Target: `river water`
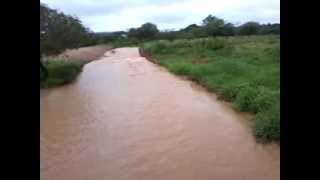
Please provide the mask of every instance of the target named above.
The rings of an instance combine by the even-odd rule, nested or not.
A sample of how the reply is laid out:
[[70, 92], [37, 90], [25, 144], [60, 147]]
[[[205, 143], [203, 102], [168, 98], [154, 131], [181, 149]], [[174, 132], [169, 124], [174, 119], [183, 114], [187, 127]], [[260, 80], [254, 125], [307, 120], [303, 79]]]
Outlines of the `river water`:
[[235, 112], [228, 104], [217, 100], [216, 96], [191, 82], [175, 76], [169, 73], [164, 69], [148, 61], [139, 55], [137, 48], [117, 48], [114, 53], [107, 52], [103, 58], [85, 65], [83, 71], [75, 82], [61, 87], [43, 90], [40, 91], [41, 117], [40, 156], [41, 169], [40, 174], [42, 180], [168, 180], [280, 180], [280, 147], [274, 144], [266, 145], [257, 144], [248, 126], [248, 115]]

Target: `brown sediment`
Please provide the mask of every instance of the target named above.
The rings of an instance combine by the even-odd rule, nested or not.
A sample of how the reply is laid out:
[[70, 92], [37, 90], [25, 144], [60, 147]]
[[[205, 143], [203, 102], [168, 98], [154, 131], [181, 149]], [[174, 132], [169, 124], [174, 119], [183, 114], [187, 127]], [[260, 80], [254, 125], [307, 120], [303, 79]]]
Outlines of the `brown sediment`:
[[110, 46], [104, 45], [96, 45], [98, 46], [81, 47], [83, 48], [73, 49], [69, 49], [64, 52], [58, 56], [65, 60], [74, 60], [81, 61], [87, 63], [98, 59], [102, 57], [105, 53], [105, 52], [114, 49]]
[[280, 147], [275, 144], [265, 145], [257, 144], [247, 124], [248, 115], [243, 113], [237, 113], [226, 103], [217, 100], [216, 96], [192, 82], [177, 77], [140, 56], [137, 48], [117, 48], [114, 53], [108, 52], [98, 61], [94, 61], [84, 66], [83, 72], [75, 82], [59, 88], [41, 90], [40, 98], [41, 112], [41, 134], [40, 138], [41, 166], [41, 180], [78, 180], [82, 179], [99, 180], [103, 179], [122, 180], [182, 180], [210, 180], [214, 179], [225, 180], [237, 179], [254, 180], [273, 180], [280, 179]]

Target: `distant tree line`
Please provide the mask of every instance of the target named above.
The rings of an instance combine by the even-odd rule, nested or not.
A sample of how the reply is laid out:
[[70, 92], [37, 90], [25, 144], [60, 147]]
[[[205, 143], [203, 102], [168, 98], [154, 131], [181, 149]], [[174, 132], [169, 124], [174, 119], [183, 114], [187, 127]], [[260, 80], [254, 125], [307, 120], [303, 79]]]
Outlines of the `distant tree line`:
[[261, 24], [257, 22], [248, 22], [243, 24], [239, 26], [235, 26], [235, 25], [217, 17], [210, 15], [203, 19], [201, 25], [192, 24], [180, 30], [176, 31], [160, 31], [155, 24], [149, 22], [144, 24], [137, 28], [130, 28], [127, 32], [123, 31], [114, 32], [108, 33], [94, 33], [93, 35], [99, 43], [105, 43], [115, 41], [120, 41], [126, 39], [130, 39], [136, 41], [145, 41], [157, 39], [164, 39], [171, 40], [184, 38], [182, 39], [198, 38], [220, 36], [250, 35], [280, 34], [280, 24], [277, 23], [273, 24]]
[[41, 54], [50, 55], [58, 54], [69, 48], [75, 48], [97, 44], [107, 43], [124, 42], [135, 43], [152, 40], [161, 39], [173, 40], [174, 39], [184, 39], [199, 38], [217, 36], [251, 35], [280, 34], [280, 24], [260, 24], [257, 22], [248, 22], [238, 26], [235, 25], [217, 17], [210, 15], [203, 19], [201, 25], [192, 24], [180, 30], [173, 31], [173, 30], [160, 31], [156, 24], [148, 22], [137, 28], [131, 28], [127, 31], [108, 32], [100, 33], [95, 33], [86, 28], [78, 18], [71, 16], [50, 8], [44, 4], [40, 3], [40, 50]]

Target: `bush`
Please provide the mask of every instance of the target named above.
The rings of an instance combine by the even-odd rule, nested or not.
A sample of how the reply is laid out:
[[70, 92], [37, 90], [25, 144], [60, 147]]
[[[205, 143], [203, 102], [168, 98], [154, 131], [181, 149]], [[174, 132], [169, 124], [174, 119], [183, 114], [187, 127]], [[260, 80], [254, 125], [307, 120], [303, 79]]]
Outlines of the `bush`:
[[257, 108], [256, 105], [253, 104], [254, 100], [258, 97], [259, 93], [257, 87], [249, 86], [246, 87], [242, 88], [241, 87], [240, 91], [237, 96], [234, 103], [235, 108], [241, 111], [253, 112], [257, 112]]
[[45, 65], [48, 70], [48, 77], [45, 79], [40, 79], [40, 87], [45, 88], [61, 85], [73, 81], [81, 71], [82, 69], [83, 64], [75, 61], [55, 60], [49, 60]]
[[216, 50], [224, 48], [226, 45], [226, 40], [218, 38], [211, 38], [207, 40], [206, 40], [204, 44], [205, 44], [205, 47], [203, 47], [211, 50]]
[[229, 85], [222, 87], [218, 89], [217, 93], [219, 94], [219, 99], [223, 99], [229, 101], [234, 101], [236, 98], [239, 91], [239, 87], [231, 86], [230, 85], [228, 86]]
[[271, 108], [273, 109], [267, 111], [261, 112], [257, 114], [256, 115], [254, 119], [255, 123], [253, 125], [253, 131], [258, 141], [263, 142], [276, 141], [280, 140], [280, 109], [278, 108]]
[[259, 30], [260, 30], [260, 26], [259, 23], [255, 22], [248, 22], [244, 24], [239, 27], [239, 34], [242, 35], [249, 35], [258, 34]]
[[153, 47], [152, 52], [157, 53], [166, 53], [167, 51], [168, 48], [169, 50], [170, 42], [167, 40], [161, 40], [156, 43], [155, 44]]
[[170, 71], [176, 74], [181, 75], [185, 75], [189, 74], [190, 70], [190, 66], [186, 64], [172, 64], [168, 67], [169, 71]]
[[89, 34], [89, 30], [84, 26], [78, 18], [71, 16], [50, 8], [44, 4], [40, 2], [40, 51], [45, 55], [56, 55], [63, 52], [66, 49], [73, 48], [77, 48], [89, 43], [90, 43], [91, 39]]
[[162, 40], [145, 43], [143, 46], [144, 50], [145, 50], [150, 53], [155, 53], [162, 54], [171, 53], [175, 51], [179, 51], [179, 49], [188, 49], [188, 51], [192, 52], [197, 55], [203, 53], [207, 50], [218, 50], [227, 47], [227, 43], [225, 39], [215, 38], [207, 38], [209, 39], [204, 39], [184, 40], [186, 39], [175, 40], [171, 42], [168, 40]]
[[179, 40], [174, 40], [171, 45], [171, 48], [190, 48], [191, 46], [191, 42], [189, 40], [181, 39]]
[[240, 90], [235, 100], [234, 104], [236, 108], [242, 111], [252, 112], [255, 113], [262, 112], [268, 109], [274, 105], [278, 101], [279, 97], [279, 93], [268, 89], [262, 86], [259, 86], [252, 85], [242, 88], [240, 88]]
[[252, 104], [254, 104], [254, 110], [255, 113], [259, 112], [263, 112], [268, 110], [271, 107], [275, 106], [275, 104], [279, 101], [280, 97], [280, 96], [279, 92], [272, 91], [264, 87], [260, 87], [259, 90], [258, 96], [254, 99], [253, 100]]

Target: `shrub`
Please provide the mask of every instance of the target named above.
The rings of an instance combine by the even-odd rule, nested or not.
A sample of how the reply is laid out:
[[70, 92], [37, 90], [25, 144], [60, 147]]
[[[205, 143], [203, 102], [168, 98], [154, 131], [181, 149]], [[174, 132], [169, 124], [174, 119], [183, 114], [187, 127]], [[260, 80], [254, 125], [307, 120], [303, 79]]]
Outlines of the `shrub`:
[[240, 110], [243, 111], [251, 112], [256, 113], [264, 111], [268, 109], [274, 105], [279, 99], [279, 93], [268, 89], [262, 86], [249, 85], [249, 86], [240, 89], [240, 91], [237, 96], [234, 103], [235, 107]]
[[190, 71], [190, 66], [186, 64], [180, 64], [176, 63], [178, 64], [173, 64], [169, 65], [168, 69], [172, 72], [179, 75], [187, 75]]
[[64, 84], [73, 81], [81, 71], [82, 69], [82, 63], [74, 62], [76, 61], [55, 60], [49, 60], [46, 65], [45, 65], [48, 70], [48, 77], [45, 79], [41, 79], [40, 82], [40, 87], [46, 88]]
[[252, 102], [254, 106], [254, 111], [255, 113], [260, 112], [266, 111], [276, 104], [279, 99], [280, 99], [279, 92], [272, 91], [264, 87], [260, 87], [259, 89], [259, 93], [258, 93], [257, 97], [254, 98]]
[[218, 38], [211, 38], [205, 41], [205, 48], [212, 50], [216, 50], [224, 48], [226, 45], [226, 40], [225, 40]]
[[219, 99], [223, 99], [229, 101], [234, 101], [236, 98], [239, 91], [239, 89], [240, 87], [233, 86], [229, 85], [225, 85], [227, 86], [224, 86], [220, 88], [219, 89], [217, 93], [219, 94]]
[[254, 100], [258, 95], [259, 93], [256, 87], [251, 86], [247, 86], [245, 87], [240, 89], [240, 91], [237, 96], [234, 103], [234, 106], [238, 109], [242, 111], [252, 112], [256, 112], [256, 108], [254, 104], [253, 105]]
[[269, 110], [259, 113], [255, 115], [253, 127], [253, 132], [259, 142], [267, 142], [275, 140], [276, 141], [280, 140], [280, 109], [278, 108], [273, 108]]

